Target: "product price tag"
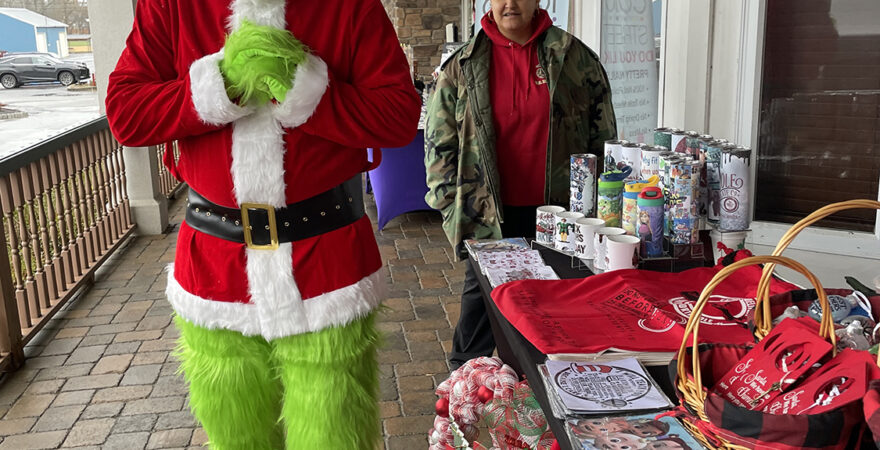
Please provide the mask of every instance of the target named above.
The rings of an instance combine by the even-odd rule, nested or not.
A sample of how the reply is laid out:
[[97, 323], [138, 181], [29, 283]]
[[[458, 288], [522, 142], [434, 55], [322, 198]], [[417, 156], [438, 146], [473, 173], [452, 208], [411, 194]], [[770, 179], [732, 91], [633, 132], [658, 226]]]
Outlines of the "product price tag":
[[817, 334], [817, 325], [810, 318], [785, 320], [777, 326], [716, 383], [714, 391], [736, 405], [753, 410], [760, 410], [784, 392], [814, 365], [831, 352], [832, 346]]
[[817, 414], [827, 412], [863, 398], [866, 393], [870, 380], [877, 378], [880, 371], [871, 355], [867, 352], [844, 349], [834, 358], [825, 364], [797, 386], [767, 404], [762, 411], [772, 414]]

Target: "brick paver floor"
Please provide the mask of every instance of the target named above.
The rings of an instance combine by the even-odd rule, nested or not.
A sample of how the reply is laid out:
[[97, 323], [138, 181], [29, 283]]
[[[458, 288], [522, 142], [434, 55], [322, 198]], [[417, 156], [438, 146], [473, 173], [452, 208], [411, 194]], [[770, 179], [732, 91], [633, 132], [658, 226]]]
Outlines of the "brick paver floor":
[[[188, 411], [186, 386], [176, 371], [179, 365], [170, 354], [178, 334], [171, 324], [171, 306], [164, 300], [165, 276], [163, 268], [172, 261], [177, 228], [183, 217], [183, 200], [170, 203], [173, 231], [165, 235], [131, 238], [107, 263], [96, 276], [94, 285], [57, 315], [24, 351], [29, 358], [23, 368], [3, 377], [0, 386], [0, 450], [16, 450], [49, 448], [154, 449], [200, 447], [207, 439]], [[459, 315], [459, 297], [464, 275], [463, 264], [452, 262], [451, 251], [439, 225], [440, 216], [430, 211], [399, 216], [376, 234], [392, 285], [380, 325], [387, 338], [379, 356], [381, 365], [381, 406], [386, 450], [418, 450], [427, 448], [426, 432], [433, 424], [436, 385], [448, 376], [446, 353], [450, 350], [452, 331]], [[375, 222], [375, 208], [368, 196], [368, 210]]]

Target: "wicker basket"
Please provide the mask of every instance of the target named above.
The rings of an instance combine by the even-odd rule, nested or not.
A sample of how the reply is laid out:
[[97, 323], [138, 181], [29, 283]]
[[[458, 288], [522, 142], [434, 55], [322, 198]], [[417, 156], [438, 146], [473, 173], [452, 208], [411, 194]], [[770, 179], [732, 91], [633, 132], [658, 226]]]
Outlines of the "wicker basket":
[[[698, 342], [699, 319], [706, 304], [715, 287], [737, 269], [750, 265], [765, 264], [756, 293], [756, 305], [754, 321], [756, 338], [761, 339], [768, 335], [772, 327], [772, 315], [770, 311], [770, 282], [776, 265], [786, 266], [804, 275], [816, 290], [823, 312], [819, 333], [833, 344], [833, 355], [837, 353], [833, 322], [829, 310], [827, 295], [818, 278], [801, 264], [780, 255], [803, 229], [828, 216], [844, 210], [862, 208], [880, 210], [880, 202], [871, 200], [853, 200], [831, 204], [817, 210], [795, 224], [783, 236], [770, 256], [756, 256], [742, 260], [724, 268], [716, 275], [704, 289], [687, 323], [684, 338], [678, 353], [676, 385], [682, 395], [683, 402], [694, 415], [695, 424], [684, 420], [685, 426], [707, 447], [739, 450], [748, 448], [730, 442], [717, 434], [707, 438], [706, 433], [713, 433], [709, 421], [705, 411], [705, 402], [709, 391], [702, 384]], [[692, 334], [691, 347], [691, 367], [687, 367], [688, 336]], [[878, 365], [880, 365], [880, 354], [878, 354]]]
[[[715, 288], [736, 270], [748, 266], [760, 264], [778, 264], [792, 269], [804, 275], [816, 288], [823, 311], [820, 334], [832, 343], [834, 355], [836, 352], [836, 340], [827, 297], [818, 278], [797, 261], [781, 256], [754, 256], [734, 263], [720, 270], [706, 286], [697, 301], [686, 325], [683, 340], [678, 352], [676, 386], [689, 410], [694, 413], [694, 419], [705, 425], [711, 423], [705, 411], [705, 403], [709, 390], [703, 386], [701, 372], [698, 341], [699, 325], [702, 312]], [[711, 433], [712, 426], [699, 426], [685, 419], [684, 423], [695, 436], [699, 440], [709, 448], [734, 449], [739, 450], [748, 448], [730, 442], [719, 435], [713, 435], [710, 440], [705, 433]], [[690, 359], [692, 367], [688, 367], [688, 336], [692, 336]], [[759, 303], [767, 303], [767, 295], [757, 297]]]

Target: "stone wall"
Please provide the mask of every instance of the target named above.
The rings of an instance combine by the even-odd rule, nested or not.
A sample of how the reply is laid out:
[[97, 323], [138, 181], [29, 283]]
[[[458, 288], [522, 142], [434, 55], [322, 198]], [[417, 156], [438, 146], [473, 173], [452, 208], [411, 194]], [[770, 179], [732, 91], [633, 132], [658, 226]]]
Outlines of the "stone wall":
[[396, 29], [400, 42], [411, 46], [413, 59], [417, 69], [417, 77], [424, 81], [430, 80], [432, 71], [440, 62], [442, 46], [445, 42], [445, 26], [449, 23], [460, 24], [460, 0], [381, 0]]

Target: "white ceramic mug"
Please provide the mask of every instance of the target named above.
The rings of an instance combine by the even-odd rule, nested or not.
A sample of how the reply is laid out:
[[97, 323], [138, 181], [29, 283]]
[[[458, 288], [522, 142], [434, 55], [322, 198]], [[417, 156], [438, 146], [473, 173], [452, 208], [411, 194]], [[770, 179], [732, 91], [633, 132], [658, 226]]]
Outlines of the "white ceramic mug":
[[601, 227], [596, 230], [594, 241], [595, 255], [593, 266], [598, 269], [605, 270], [607, 269], [606, 263], [606, 257], [608, 236], [624, 235], [626, 232], [623, 228], [615, 227]]
[[717, 261], [727, 255], [728, 251], [734, 251], [746, 248], [745, 247], [745, 242], [748, 232], [749, 231], [727, 231], [711, 230], [710, 236], [713, 253], [714, 261]]
[[575, 246], [576, 220], [584, 217], [583, 213], [566, 211], [555, 213], [555, 225], [554, 242], [555, 248], [562, 251], [570, 254], [574, 254]]
[[632, 269], [636, 267], [638, 263], [638, 253], [641, 240], [637, 237], [628, 235], [615, 235], [607, 237], [607, 248], [605, 262], [608, 271], [628, 269]]
[[601, 219], [595, 218], [584, 217], [576, 220], [575, 250], [575, 254], [578, 258], [585, 259], [591, 259], [595, 258], [595, 250], [594, 243], [596, 230], [605, 225], [605, 221]]
[[545, 205], [537, 208], [536, 213], [536, 241], [543, 244], [553, 245], [555, 232], [555, 223], [556, 221], [555, 214], [561, 212], [566, 211], [564, 207], [553, 205]]

